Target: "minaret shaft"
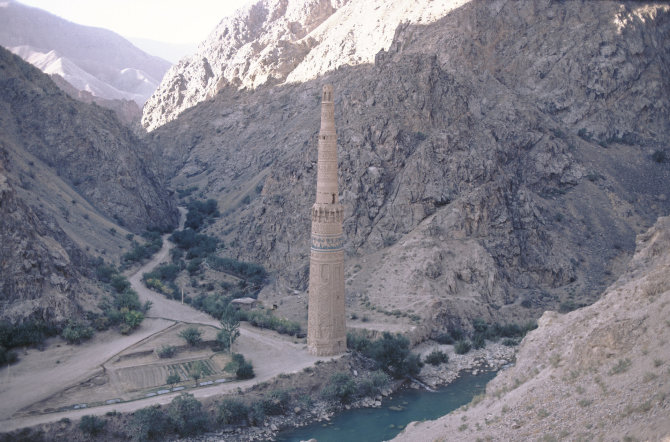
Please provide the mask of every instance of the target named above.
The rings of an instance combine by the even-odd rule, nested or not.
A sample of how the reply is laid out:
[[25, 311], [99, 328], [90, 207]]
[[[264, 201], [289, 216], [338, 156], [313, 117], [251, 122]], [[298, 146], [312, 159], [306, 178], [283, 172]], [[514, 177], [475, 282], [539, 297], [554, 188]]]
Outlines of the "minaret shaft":
[[332, 86], [326, 84], [323, 88], [321, 114], [321, 125], [318, 141], [318, 156], [316, 201], [311, 210], [312, 229], [311, 238], [307, 343], [309, 352], [316, 355], [334, 355], [346, 351], [344, 273], [343, 228], [343, 208], [339, 202], [338, 183], [337, 142], [334, 119], [334, 105], [332, 95]]

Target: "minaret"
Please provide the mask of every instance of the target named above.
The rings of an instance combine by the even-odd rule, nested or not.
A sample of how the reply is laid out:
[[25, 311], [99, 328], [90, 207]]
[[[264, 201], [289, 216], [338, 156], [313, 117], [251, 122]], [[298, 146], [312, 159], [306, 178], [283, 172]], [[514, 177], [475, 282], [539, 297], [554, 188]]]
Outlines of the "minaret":
[[343, 229], [343, 206], [339, 203], [338, 182], [337, 143], [334, 119], [333, 89], [331, 85], [324, 85], [322, 94], [321, 125], [318, 141], [318, 156], [316, 201], [311, 210], [311, 218], [312, 222], [309, 285], [308, 322], [307, 344], [310, 353], [319, 356], [340, 354], [346, 351], [344, 272]]

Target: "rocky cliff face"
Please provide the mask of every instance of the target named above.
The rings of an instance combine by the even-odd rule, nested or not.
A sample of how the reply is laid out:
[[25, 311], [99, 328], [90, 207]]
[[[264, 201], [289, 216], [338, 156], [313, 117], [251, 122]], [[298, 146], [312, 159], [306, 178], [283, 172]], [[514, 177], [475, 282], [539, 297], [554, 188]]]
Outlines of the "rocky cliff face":
[[372, 63], [376, 53], [390, 45], [397, 25], [403, 22], [424, 23], [431, 22], [443, 16], [450, 10], [463, 4], [465, 0], [416, 1], [412, 0], [391, 1], [375, 0], [366, 2], [345, 0], [261, 0], [250, 4], [235, 15], [222, 20], [193, 56], [184, 59], [170, 69], [143, 111], [142, 125], [146, 128], [152, 130], [172, 120], [185, 110], [213, 96], [224, 87], [254, 88], [264, 84], [275, 84], [285, 82], [304, 82], [340, 67]]
[[348, 308], [412, 311], [422, 316], [429, 331], [449, 325], [468, 327], [466, 318], [517, 321], [563, 304], [567, 307], [593, 302], [624, 266], [633, 251], [635, 235], [668, 210], [669, 163], [661, 161], [670, 137], [667, 69], [670, 58], [670, 14], [666, 5], [583, 1], [575, 5], [559, 2], [472, 1], [430, 25], [400, 25], [388, 50], [377, 53], [374, 65], [342, 67], [320, 79], [241, 91], [229, 86], [149, 136], [177, 187], [197, 185], [202, 195], [218, 199], [226, 214], [210, 231], [223, 237], [235, 257], [263, 263], [280, 276], [266, 295], [278, 303], [305, 288], [308, 261], [309, 207], [313, 204], [320, 87], [323, 82], [334, 83], [336, 118], [340, 150], [340, 176], [349, 268], [347, 276]]
[[539, 327], [524, 339], [519, 350], [515, 366], [502, 372], [488, 385], [485, 397], [479, 398], [467, 409], [461, 409], [435, 421], [411, 424], [394, 440], [440, 440], [453, 438], [456, 433], [461, 440], [529, 440], [541, 435], [546, 439], [575, 440], [605, 439], [610, 440], [666, 440], [670, 433], [670, 422], [667, 418], [670, 405], [670, 347], [666, 344], [670, 338], [670, 324], [667, 319], [670, 312], [670, 218], [664, 216], [648, 231], [638, 237], [637, 250], [626, 271], [607, 291], [601, 300], [586, 308], [564, 315], [546, 311], [539, 322]]
[[174, 201], [153, 171], [154, 162], [143, 144], [109, 110], [75, 101], [64, 94], [47, 76], [4, 49], [0, 47], [0, 164], [0, 263], [1, 267], [0, 290], [0, 318], [17, 320], [30, 316], [58, 322], [96, 307], [95, 297], [100, 292], [91, 281], [90, 257], [101, 257], [113, 261], [131, 244], [126, 235], [153, 226], [174, 226], [179, 218]]
[[8, 178], [8, 174], [3, 165], [7, 163], [8, 159], [5, 151], [0, 151], [0, 274], [0, 292], [3, 304], [0, 317], [14, 319], [34, 317], [50, 321], [61, 322], [68, 318], [76, 317], [80, 312], [85, 292], [89, 297], [98, 290], [86, 282], [82, 276], [88, 273], [86, 256], [46, 213], [37, 213], [28, 207], [17, 195]]
[[103, 214], [137, 232], [149, 226], [167, 226], [176, 224], [178, 215], [172, 199], [162, 187], [158, 178], [152, 171], [152, 157], [143, 156], [143, 145], [129, 129], [120, 123], [113, 113], [96, 106], [87, 105], [71, 99], [58, 89], [48, 77], [4, 49], [0, 49], [0, 112], [3, 122], [2, 140], [16, 151], [24, 151], [35, 157], [62, 177]]

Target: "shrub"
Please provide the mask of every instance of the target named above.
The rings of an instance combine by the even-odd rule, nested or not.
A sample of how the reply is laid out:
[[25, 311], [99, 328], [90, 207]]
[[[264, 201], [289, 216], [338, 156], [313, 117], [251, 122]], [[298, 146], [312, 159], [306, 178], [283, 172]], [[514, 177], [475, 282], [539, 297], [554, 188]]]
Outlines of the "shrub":
[[371, 374], [369, 378], [362, 380], [357, 387], [359, 395], [364, 396], [371, 396], [379, 394], [381, 390], [387, 386], [390, 381], [390, 377], [384, 372], [379, 369]]
[[84, 341], [89, 339], [94, 335], [94, 330], [90, 327], [82, 323], [78, 322], [69, 322], [67, 326], [62, 330], [61, 336], [70, 344], [79, 344]]
[[180, 436], [189, 436], [198, 434], [208, 430], [209, 422], [207, 415], [202, 409], [202, 404], [191, 395], [192, 394], [184, 393], [172, 400], [167, 410], [170, 421]]
[[356, 393], [356, 384], [347, 373], [340, 372], [332, 375], [329, 382], [323, 388], [321, 394], [324, 399], [331, 401], [337, 401], [341, 403], [346, 404], [350, 402]]
[[508, 346], [510, 347], [515, 346], [519, 344], [519, 340], [514, 338], [506, 338], [502, 340], [502, 345]]
[[358, 332], [347, 332], [347, 347], [349, 350], [356, 351], [362, 353], [366, 353], [371, 343], [370, 339], [362, 333]]
[[194, 346], [199, 345], [202, 341], [202, 332], [196, 327], [189, 327], [179, 332], [179, 336], [185, 340], [189, 345]]
[[366, 354], [374, 359], [383, 369], [388, 371], [393, 376], [398, 379], [409, 375], [412, 376], [418, 374], [421, 364], [417, 355], [411, 355], [409, 351], [409, 340], [405, 337], [399, 334], [393, 335], [388, 332], [384, 332], [381, 338], [371, 343]]
[[441, 344], [448, 345], [452, 344], [454, 343], [454, 339], [452, 337], [450, 333], [441, 333], [434, 338], [435, 341]]
[[16, 353], [16, 352], [5, 349], [5, 347], [1, 346], [0, 347], [0, 365], [8, 364], [12, 364], [18, 361], [18, 357]]
[[159, 358], [172, 358], [176, 353], [176, 347], [167, 345], [163, 345], [158, 349], [156, 351]]
[[168, 375], [166, 379], [166, 384], [172, 385], [180, 382], [181, 380], [180, 376], [176, 373], [171, 373], [173, 374]]
[[283, 413], [288, 405], [290, 401], [290, 396], [288, 392], [284, 390], [275, 390], [270, 393], [269, 397], [264, 398], [259, 401], [264, 411], [265, 415], [279, 415]]
[[225, 398], [222, 402], [218, 410], [218, 422], [225, 425], [242, 425], [245, 421], [249, 412], [249, 408], [242, 402], [236, 399], [230, 398]]
[[149, 407], [138, 410], [133, 413], [130, 426], [131, 426], [134, 440], [138, 441], [157, 440], [162, 440], [171, 429], [171, 426], [168, 417], [157, 407]]
[[252, 364], [248, 362], [245, 362], [239, 366], [236, 371], [236, 376], [238, 380], [250, 379], [254, 377], [255, 375]]
[[476, 349], [484, 348], [486, 344], [485, 341], [484, 334], [480, 333], [476, 333], [473, 337], [473, 338], [471, 343], [473, 348]]
[[425, 357], [425, 362], [435, 366], [448, 362], [448, 355], [441, 351], [437, 350], [433, 350], [433, 351]]
[[225, 369], [228, 371], [234, 371], [238, 380], [252, 379], [255, 375], [252, 364], [250, 362], [246, 361], [243, 355], [236, 353], [232, 354], [232, 359], [230, 363], [226, 365]]
[[264, 422], [265, 418], [265, 414], [264, 410], [263, 405], [260, 401], [256, 401], [251, 404], [249, 410], [248, 417], [250, 425], [259, 426]]
[[93, 436], [97, 435], [103, 431], [107, 423], [104, 419], [91, 415], [84, 415], [79, 423], [79, 427], [83, 432]]
[[464, 354], [468, 353], [471, 349], [471, 345], [469, 341], [465, 340], [460, 340], [458, 341], [457, 341], [454, 347], [456, 353], [459, 354]]
[[655, 162], [659, 163], [663, 163], [667, 160], [667, 156], [665, 152], [661, 150], [657, 150], [652, 154], [652, 158]]

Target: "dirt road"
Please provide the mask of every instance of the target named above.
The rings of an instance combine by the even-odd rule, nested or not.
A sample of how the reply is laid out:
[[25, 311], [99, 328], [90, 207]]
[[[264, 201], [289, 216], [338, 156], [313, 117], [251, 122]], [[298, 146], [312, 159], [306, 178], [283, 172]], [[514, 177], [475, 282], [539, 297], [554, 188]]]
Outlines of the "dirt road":
[[[182, 322], [219, 326], [218, 321], [203, 313], [177, 301], [167, 299], [163, 296], [146, 288], [141, 281], [142, 274], [150, 271], [168, 258], [172, 245], [165, 236], [163, 247], [149, 262], [128, 276], [133, 289], [137, 291], [142, 301], [150, 300], [153, 304], [144, 322], [132, 335], [122, 336], [112, 331], [97, 334], [93, 339], [79, 346], [69, 346], [59, 338], [50, 339], [44, 351], [29, 349], [17, 365], [0, 369], [0, 428], [5, 431], [58, 420], [64, 417], [75, 419], [88, 414], [100, 415], [112, 410], [128, 412], [157, 403], [169, 403], [178, 393], [167, 394], [150, 398], [104, 406], [22, 417], [14, 416], [16, 412], [29, 405], [57, 394], [70, 386], [82, 383], [100, 371], [105, 362], [127, 348], [163, 330], [176, 322]], [[241, 353], [253, 364], [256, 377], [251, 380], [221, 384], [194, 389], [189, 392], [200, 398], [213, 396], [268, 380], [280, 374], [297, 372], [321, 359], [308, 354], [304, 343], [268, 330], [261, 330], [242, 324], [241, 335], [234, 345], [234, 351]], [[182, 211], [181, 227], [186, 214]]]

